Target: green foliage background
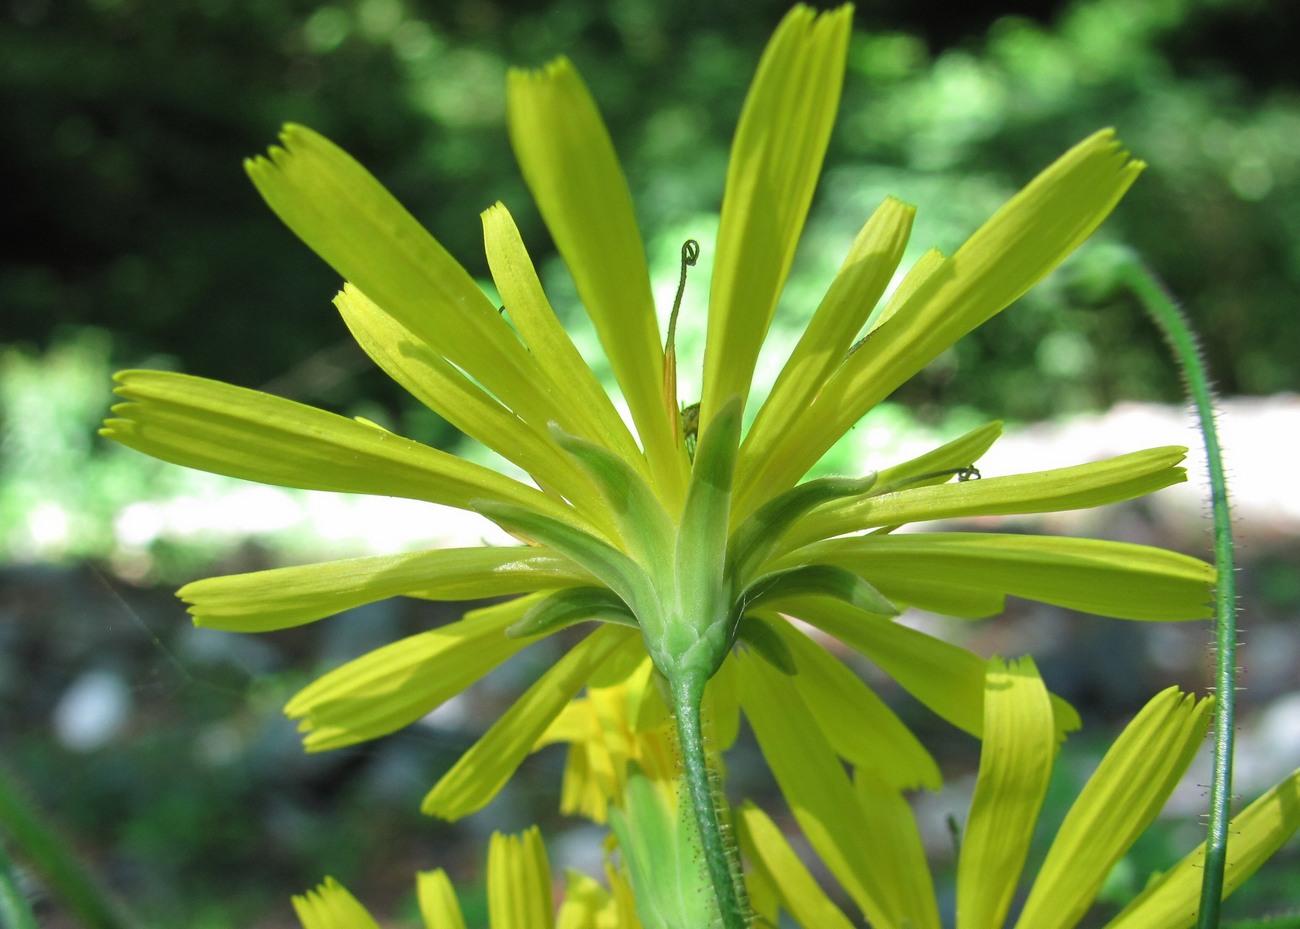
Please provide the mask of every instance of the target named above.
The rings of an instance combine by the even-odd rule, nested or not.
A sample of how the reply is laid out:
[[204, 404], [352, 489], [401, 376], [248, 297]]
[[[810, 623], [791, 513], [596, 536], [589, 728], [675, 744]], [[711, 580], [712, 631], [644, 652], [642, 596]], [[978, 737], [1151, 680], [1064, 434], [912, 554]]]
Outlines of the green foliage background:
[[[187, 490], [185, 474], [102, 447], [91, 435], [108, 401], [106, 375], [114, 366], [171, 366], [379, 420], [426, 442], [455, 445], [455, 431], [399, 393], [355, 348], [328, 303], [339, 281], [264, 208], [238, 165], [267, 147], [284, 121], [304, 122], [334, 139], [370, 168], [475, 275], [486, 277], [477, 213], [499, 198], [513, 210], [555, 302], [586, 351], [595, 345], [513, 162], [504, 126], [505, 70], [569, 54], [594, 91], [623, 159], [658, 280], [675, 283], [680, 242], [694, 236], [706, 245], [705, 263], [692, 277], [678, 343], [684, 371], [700, 351], [708, 258], [733, 126], [759, 51], [787, 2], [615, 0], [341, 0], [329, 4], [182, 0], [10, 0], [0, 13], [0, 176], [5, 177], [0, 262], [0, 549], [28, 569], [5, 569], [0, 602], [14, 616], [40, 616], [41, 628], [0, 628], [0, 735], [15, 747], [5, 752], [106, 863], [136, 862], [119, 881], [174, 925], [233, 925], [330, 872], [368, 874], [396, 899], [407, 892], [406, 839], [396, 838], [428, 776], [463, 746], [410, 741], [366, 753], [303, 761], [287, 728], [266, 720], [305, 672], [430, 617], [378, 605], [364, 634], [327, 624], [322, 638], [287, 635], [272, 655], [257, 644], [215, 655], [185, 639], [170, 597], [143, 589], [119, 606], [105, 581], [71, 568], [57, 597], [30, 570], [43, 557], [13, 532], [39, 500], [60, 499], [73, 528], [64, 559], [109, 553], [112, 516], [129, 501]], [[868, 212], [888, 193], [919, 205], [912, 258], [933, 243], [949, 251], [1042, 167], [1086, 134], [1109, 124], [1150, 167], [1101, 234], [1135, 246], [1187, 304], [1224, 392], [1261, 395], [1299, 389], [1300, 224], [1300, 6], [1267, 0], [1107, 0], [974, 2], [883, 0], [859, 5], [844, 100], [810, 224], [775, 327], [798, 332]], [[1179, 384], [1155, 332], [1135, 306], [1098, 302], [1086, 253], [900, 389], [892, 414], [924, 427], [987, 415], [1024, 421], [1136, 399], [1179, 401]], [[86, 634], [88, 620], [151, 632], [114, 658], [165, 697], [128, 751], [92, 759], [95, 772], [70, 785], [36, 731], [76, 668], [102, 658], [109, 633]], [[256, 567], [269, 557], [215, 542], [183, 551], [153, 550], [147, 580], [169, 582], [221, 554], [223, 571]], [[306, 813], [328, 804], [366, 820], [370, 833], [332, 836]], [[55, 668], [37, 687], [19, 687], [19, 666]], [[234, 873], [250, 877], [240, 899], [221, 899]], [[398, 875], [384, 887], [370, 858]], [[170, 768], [162, 800], [149, 791]]]
[[[6, 309], [0, 341], [43, 348], [67, 326], [110, 329], [117, 364], [168, 356], [192, 371], [342, 405], [376, 394], [376, 384], [328, 307], [335, 276], [272, 220], [238, 169], [241, 157], [264, 150], [283, 121], [302, 121], [334, 138], [371, 168], [473, 272], [485, 274], [477, 213], [498, 198], [510, 205], [539, 260], [550, 247], [513, 164], [503, 125], [504, 71], [569, 53], [593, 88], [622, 155], [652, 252], [671, 276], [680, 237], [706, 234], [719, 200], [730, 133], [758, 51], [786, 3], [527, 2], [359, 0], [324, 5], [144, 0], [15, 0], [0, 33], [0, 102], [8, 119], [0, 156], [11, 184], [0, 298]], [[1103, 0], [1034, 4], [878, 3], [859, 8], [843, 111], [785, 315], [806, 313], [867, 212], [888, 192], [921, 206], [916, 243], [953, 248], [1008, 195], [1072, 142], [1108, 124], [1152, 167], [1105, 231], [1139, 249], [1192, 308], [1225, 391], [1261, 394], [1296, 388], [1300, 321], [1290, 307], [1300, 276], [1300, 113], [1295, 58], [1284, 37], [1297, 34], [1294, 6], [1254, 0]], [[1155, 338], [1132, 312], [1109, 313], [1071, 298], [1063, 276], [906, 388], [909, 403], [964, 403], [1016, 419], [1103, 405], [1118, 397], [1177, 397]]]

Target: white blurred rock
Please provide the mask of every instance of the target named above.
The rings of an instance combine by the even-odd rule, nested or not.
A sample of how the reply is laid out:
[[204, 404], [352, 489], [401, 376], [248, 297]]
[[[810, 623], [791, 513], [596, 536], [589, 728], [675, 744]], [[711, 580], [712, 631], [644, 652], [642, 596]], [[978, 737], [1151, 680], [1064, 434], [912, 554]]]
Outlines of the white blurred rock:
[[[1052, 469], [1163, 445], [1184, 445], [1190, 449], [1186, 461], [1189, 482], [1158, 492], [1146, 502], [1163, 523], [1189, 526], [1208, 517], [1208, 479], [1200, 435], [1191, 409], [1152, 404], [1125, 403], [1103, 412], [1010, 429], [978, 463], [986, 476]], [[1300, 487], [1297, 482], [1297, 454], [1300, 448], [1300, 396], [1283, 394], [1270, 397], [1238, 397], [1219, 402], [1217, 424], [1229, 481], [1235, 532], [1244, 537], [1266, 540], [1293, 534], [1300, 529]]]
[[111, 741], [124, 727], [130, 714], [132, 701], [129, 687], [119, 674], [107, 670], [97, 669], [88, 671], [79, 676], [66, 691], [55, 706], [52, 722], [56, 738], [66, 748], [73, 751], [89, 752], [101, 747]]

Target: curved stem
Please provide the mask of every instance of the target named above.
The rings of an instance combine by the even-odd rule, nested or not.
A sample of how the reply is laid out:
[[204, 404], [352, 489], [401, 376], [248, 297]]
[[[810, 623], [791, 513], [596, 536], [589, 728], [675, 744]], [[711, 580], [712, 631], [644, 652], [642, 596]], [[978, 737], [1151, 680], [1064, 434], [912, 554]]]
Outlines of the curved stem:
[[688, 794], [694, 812], [705, 862], [714, 890], [724, 929], [747, 929], [741, 892], [737, 887], [731, 864], [737, 852], [724, 838], [710, 778], [701, 725], [701, 711], [705, 681], [688, 675], [685, 679], [669, 680]]
[[1215, 929], [1219, 924], [1225, 869], [1231, 799], [1236, 681], [1236, 605], [1234, 553], [1227, 486], [1213, 408], [1213, 394], [1202, 353], [1183, 312], [1153, 274], [1134, 257], [1125, 269], [1124, 279], [1160, 327], [1182, 369], [1187, 392], [1195, 407], [1207, 457], [1214, 525], [1214, 547], [1217, 571], [1216, 612], [1216, 702], [1213, 773], [1198, 929]]

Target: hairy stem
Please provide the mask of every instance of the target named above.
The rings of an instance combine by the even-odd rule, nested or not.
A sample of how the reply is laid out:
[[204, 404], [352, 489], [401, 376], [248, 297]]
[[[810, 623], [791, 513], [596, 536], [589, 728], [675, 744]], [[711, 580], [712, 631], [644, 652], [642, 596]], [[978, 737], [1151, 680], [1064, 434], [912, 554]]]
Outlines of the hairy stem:
[[730, 864], [737, 852], [724, 837], [710, 777], [701, 725], [701, 711], [705, 681], [691, 674], [681, 679], [669, 681], [688, 794], [694, 812], [707, 871], [713, 886], [724, 929], [745, 929], [746, 923], [741, 895]]
[[1217, 571], [1216, 612], [1216, 703], [1213, 774], [1198, 929], [1215, 929], [1219, 924], [1223, 888], [1231, 802], [1236, 682], [1236, 604], [1234, 552], [1226, 480], [1213, 411], [1213, 394], [1202, 353], [1183, 312], [1151, 271], [1133, 257], [1122, 270], [1122, 277], [1160, 327], [1180, 365], [1188, 394], [1196, 410], [1207, 458], [1214, 525], [1214, 548]]

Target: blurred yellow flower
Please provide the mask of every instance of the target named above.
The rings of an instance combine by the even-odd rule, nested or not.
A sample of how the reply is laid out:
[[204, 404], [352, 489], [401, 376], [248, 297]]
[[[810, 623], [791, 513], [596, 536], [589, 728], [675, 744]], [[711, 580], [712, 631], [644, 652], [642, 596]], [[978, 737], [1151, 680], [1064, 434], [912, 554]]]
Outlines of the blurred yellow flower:
[[[564, 900], [557, 919], [548, 860], [540, 832], [534, 827], [518, 835], [494, 834], [489, 845], [487, 883], [489, 923], [487, 929], [640, 929], [624, 878], [611, 866], [609, 874], [614, 891], [608, 890], [592, 879], [576, 873], [570, 874]], [[317, 888], [292, 900], [303, 929], [379, 929], [377, 922], [351, 893], [329, 877]], [[417, 874], [417, 896], [424, 929], [466, 929], [457, 894], [445, 871], [440, 869]]]

